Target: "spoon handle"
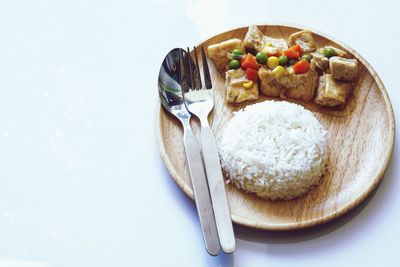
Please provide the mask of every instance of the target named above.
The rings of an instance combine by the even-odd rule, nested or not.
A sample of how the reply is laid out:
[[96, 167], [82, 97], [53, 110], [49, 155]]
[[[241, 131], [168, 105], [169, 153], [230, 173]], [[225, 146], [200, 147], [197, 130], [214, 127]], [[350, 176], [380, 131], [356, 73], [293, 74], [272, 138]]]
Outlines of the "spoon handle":
[[183, 138], [186, 156], [192, 184], [195, 200], [197, 210], [203, 234], [206, 249], [209, 254], [214, 256], [219, 254], [221, 250], [212, 204], [209, 192], [199, 146], [191, 129], [188, 122], [184, 127], [184, 134]]

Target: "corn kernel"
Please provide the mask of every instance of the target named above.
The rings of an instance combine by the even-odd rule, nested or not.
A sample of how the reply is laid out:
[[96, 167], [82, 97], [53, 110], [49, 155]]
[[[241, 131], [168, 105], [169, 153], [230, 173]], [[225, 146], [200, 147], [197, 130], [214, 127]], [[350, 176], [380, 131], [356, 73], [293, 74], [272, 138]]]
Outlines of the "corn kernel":
[[272, 56], [268, 58], [267, 61], [267, 66], [271, 69], [275, 69], [278, 65], [279, 67], [279, 59], [276, 57], [274, 56]]
[[253, 85], [254, 84], [253, 81], [251, 81], [243, 83], [243, 86], [247, 89], [251, 88]]
[[274, 45], [270, 42], [265, 45], [268, 46], [272, 47]]
[[274, 68], [272, 72], [275, 76], [279, 78], [280, 77], [282, 77], [285, 73], [286, 75], [286, 70], [285, 68], [281, 66], [278, 66]]

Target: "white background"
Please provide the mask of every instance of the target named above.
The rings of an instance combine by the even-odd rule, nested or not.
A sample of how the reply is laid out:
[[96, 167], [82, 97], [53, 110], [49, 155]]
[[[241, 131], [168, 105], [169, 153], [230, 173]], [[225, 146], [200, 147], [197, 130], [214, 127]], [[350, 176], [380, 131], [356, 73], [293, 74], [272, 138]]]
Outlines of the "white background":
[[331, 223], [311, 229], [297, 232], [266, 232], [235, 226], [237, 249], [233, 255], [209, 256], [205, 251], [194, 205], [173, 182], [160, 160], [154, 139], [154, 123], [158, 70], [165, 54], [172, 48], [192, 46], [220, 31], [248, 24], [268, 22], [284, 22], [300, 24], [317, 29], [343, 41], [358, 51], [373, 66], [384, 82], [398, 118], [400, 114], [400, 59], [400, 7], [393, 1], [228, 1], [194, 0], [108, 1], [93, 0], [45, 1], [2, 1], [0, 5], [0, 266], [97, 266], [395, 266], [398, 262], [400, 230], [398, 146], [397, 142], [392, 161], [378, 190], [354, 211]]

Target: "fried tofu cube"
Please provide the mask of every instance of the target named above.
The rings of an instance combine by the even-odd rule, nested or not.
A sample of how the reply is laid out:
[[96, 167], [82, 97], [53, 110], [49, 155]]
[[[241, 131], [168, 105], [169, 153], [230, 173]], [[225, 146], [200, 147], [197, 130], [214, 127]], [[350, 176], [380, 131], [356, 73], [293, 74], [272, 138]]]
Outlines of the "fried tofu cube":
[[316, 103], [323, 106], [328, 106], [330, 107], [339, 106], [343, 107], [345, 104], [348, 97], [352, 91], [352, 84], [348, 82], [344, 82], [338, 81], [333, 78], [331, 74], [325, 74], [319, 78], [319, 83], [315, 100]]
[[234, 49], [238, 48], [243, 49], [242, 46], [242, 42], [241, 40], [237, 38], [233, 38], [219, 43], [208, 46], [207, 50], [208, 54], [208, 56], [212, 59], [215, 64], [217, 68], [221, 73], [222, 75], [228, 69], [228, 65], [230, 60], [229, 55]]
[[274, 97], [280, 97], [282, 91], [282, 87], [275, 76], [270, 69], [263, 67], [262, 67], [258, 70], [258, 74], [260, 81], [260, 90], [263, 95]]
[[289, 46], [292, 46], [298, 44], [301, 48], [303, 52], [311, 52], [316, 50], [316, 45], [312, 35], [312, 32], [308, 30], [304, 30], [302, 31], [296, 32], [289, 36]]
[[252, 52], [260, 52], [264, 47], [264, 34], [260, 31], [258, 27], [254, 25], [249, 26], [249, 27], [244, 39], [243, 44], [247, 51]]
[[234, 70], [228, 70], [226, 73], [225, 90], [226, 88], [226, 98], [228, 103], [241, 103], [246, 101], [255, 100], [259, 98], [258, 83], [250, 81], [245, 78], [245, 72], [241, 69]]
[[277, 97], [278, 96], [285, 99], [288, 98], [296, 99], [300, 100], [309, 101], [314, 97], [318, 79], [318, 74], [316, 71], [315, 63], [312, 62], [309, 71], [303, 74], [290, 73], [287, 71], [283, 75], [277, 76], [274, 74], [272, 70], [263, 67], [259, 69], [258, 73], [260, 81], [260, 89], [261, 93], [267, 96]]
[[334, 79], [342, 81], [354, 81], [357, 79], [358, 73], [358, 67], [357, 60], [355, 59], [347, 59], [340, 57], [336, 56], [329, 58], [329, 68], [333, 78]]
[[315, 64], [311, 64], [310, 70], [306, 73], [302, 74], [291, 74], [294, 86], [287, 89], [283, 94], [288, 98], [303, 100], [308, 102], [314, 98], [315, 92], [317, 86], [318, 78], [318, 74], [316, 70]]

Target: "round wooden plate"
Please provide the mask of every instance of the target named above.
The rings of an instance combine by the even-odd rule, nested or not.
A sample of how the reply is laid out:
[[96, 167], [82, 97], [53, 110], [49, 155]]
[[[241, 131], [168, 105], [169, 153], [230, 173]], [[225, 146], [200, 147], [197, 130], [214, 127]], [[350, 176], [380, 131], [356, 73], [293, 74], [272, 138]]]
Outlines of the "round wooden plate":
[[[345, 50], [359, 61], [359, 75], [358, 82], [354, 84], [354, 92], [343, 110], [326, 109], [318, 107], [315, 103], [296, 102], [311, 110], [328, 131], [328, 139], [330, 151], [329, 166], [326, 175], [322, 178], [321, 183], [302, 197], [289, 201], [268, 201], [251, 194], [243, 192], [228, 183], [226, 187], [232, 219], [235, 223], [255, 228], [273, 230], [287, 230], [304, 228], [327, 222], [347, 212], [362, 202], [373, 189], [378, 185], [390, 160], [394, 144], [395, 128], [395, 122], [393, 110], [387, 93], [379, 77], [370, 65], [355, 51], [349, 47], [321, 33], [313, 31], [315, 40], [318, 47], [332, 45]], [[158, 102], [156, 120], [156, 137], [161, 156], [165, 165], [172, 177], [185, 193], [193, 199], [193, 194], [185, 158], [182, 140], [182, 129], [178, 121], [163, 110]], [[234, 112], [253, 102], [235, 106], [225, 104], [224, 85], [224, 78], [219, 73], [210, 59], [209, 64], [215, 90], [215, 107], [209, 119], [213, 131], [218, 141], [222, 130]], [[287, 39], [290, 34], [302, 29], [296, 26], [282, 25], [260, 25], [259, 28], [268, 36]], [[243, 27], [220, 34], [209, 39], [200, 44], [205, 47], [235, 37], [243, 39], [247, 31], [247, 27]], [[199, 125], [198, 120], [192, 119], [192, 126], [197, 136]], [[271, 98], [261, 96], [258, 102]]]

